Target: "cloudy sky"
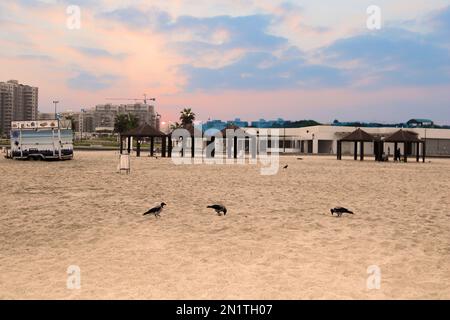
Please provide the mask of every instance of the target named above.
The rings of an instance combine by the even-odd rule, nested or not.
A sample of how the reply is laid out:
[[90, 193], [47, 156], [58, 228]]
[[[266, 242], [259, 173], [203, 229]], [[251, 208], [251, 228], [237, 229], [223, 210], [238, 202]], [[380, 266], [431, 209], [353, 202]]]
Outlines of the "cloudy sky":
[[[0, 81], [15, 79], [40, 88], [40, 111], [52, 111], [52, 100], [58, 99], [62, 108], [76, 110], [108, 102], [105, 98], [141, 98], [144, 93], [157, 98], [156, 107], [165, 120], [175, 120], [181, 107], [192, 107], [201, 121], [210, 118], [231, 119], [238, 117], [248, 120], [263, 118], [312, 119], [329, 122], [336, 118], [342, 121], [358, 120], [387, 122], [407, 120], [414, 117], [432, 118], [438, 123], [450, 123], [450, 5], [448, 0], [340, 0], [291, 1], [257, 0], [153, 0], [149, 1], [83, 0], [17, 0], [0, 2]], [[366, 25], [369, 5], [379, 5], [382, 16], [382, 29], [370, 31]], [[81, 29], [68, 29], [67, 22], [71, 17], [66, 11], [69, 5], [78, 5], [81, 10]]]

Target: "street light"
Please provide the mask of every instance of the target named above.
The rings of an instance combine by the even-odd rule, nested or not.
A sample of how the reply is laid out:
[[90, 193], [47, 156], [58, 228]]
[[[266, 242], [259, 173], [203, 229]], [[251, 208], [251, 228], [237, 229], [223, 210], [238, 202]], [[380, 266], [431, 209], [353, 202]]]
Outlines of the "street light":
[[425, 126], [425, 131], [424, 142], [425, 146], [423, 148], [423, 154], [426, 154], [427, 138], [427, 129]]
[[55, 106], [55, 113], [54, 111], [55, 117], [55, 121], [57, 118], [57, 104], [60, 102], [56, 100], [53, 101], [53, 102]]
[[160, 126], [161, 115], [160, 114], [156, 112], [156, 123], [155, 127], [159, 130], [161, 129]]
[[85, 109], [81, 109], [81, 111], [79, 121], [79, 129], [81, 133], [81, 136], [80, 141], [82, 141], [83, 137], [84, 118]]

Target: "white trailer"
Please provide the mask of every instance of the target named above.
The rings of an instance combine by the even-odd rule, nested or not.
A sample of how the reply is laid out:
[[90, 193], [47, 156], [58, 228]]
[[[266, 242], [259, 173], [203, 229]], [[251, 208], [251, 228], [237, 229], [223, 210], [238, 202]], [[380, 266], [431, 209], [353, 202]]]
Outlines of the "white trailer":
[[11, 151], [10, 156], [12, 159], [57, 160], [67, 160], [73, 158], [73, 135], [71, 127], [71, 122], [66, 120], [46, 120], [44, 121], [12, 121], [11, 132]]

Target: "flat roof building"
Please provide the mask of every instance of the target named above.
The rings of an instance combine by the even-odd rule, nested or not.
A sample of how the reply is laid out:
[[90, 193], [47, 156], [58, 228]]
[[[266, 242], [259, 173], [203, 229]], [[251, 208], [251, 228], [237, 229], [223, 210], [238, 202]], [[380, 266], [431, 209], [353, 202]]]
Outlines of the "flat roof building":
[[[283, 128], [279, 129], [279, 151], [288, 153], [321, 154], [335, 155], [337, 152], [337, 141], [350, 133], [354, 132], [359, 127], [325, 125], [298, 128]], [[450, 129], [420, 128], [403, 128], [406, 130], [414, 132], [418, 134], [418, 138], [426, 140], [426, 153], [430, 156], [450, 156]], [[383, 138], [392, 134], [402, 128], [390, 127], [379, 127], [373, 128], [364, 126], [363, 130], [376, 137]], [[354, 150], [352, 144], [342, 143], [342, 155], [353, 155]], [[364, 151], [366, 155], [374, 154], [374, 148], [373, 143], [367, 143], [366, 147]], [[384, 151], [392, 155], [394, 151], [394, 146], [386, 142]], [[245, 128], [245, 130], [251, 129], [255, 131], [255, 128]]]

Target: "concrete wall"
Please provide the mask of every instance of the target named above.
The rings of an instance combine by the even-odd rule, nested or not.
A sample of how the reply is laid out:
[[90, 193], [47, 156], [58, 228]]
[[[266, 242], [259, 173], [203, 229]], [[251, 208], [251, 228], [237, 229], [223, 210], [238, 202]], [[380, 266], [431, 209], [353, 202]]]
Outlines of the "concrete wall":
[[449, 155], [450, 153], [450, 139], [428, 139], [427, 137], [426, 148], [427, 154], [432, 155]]

